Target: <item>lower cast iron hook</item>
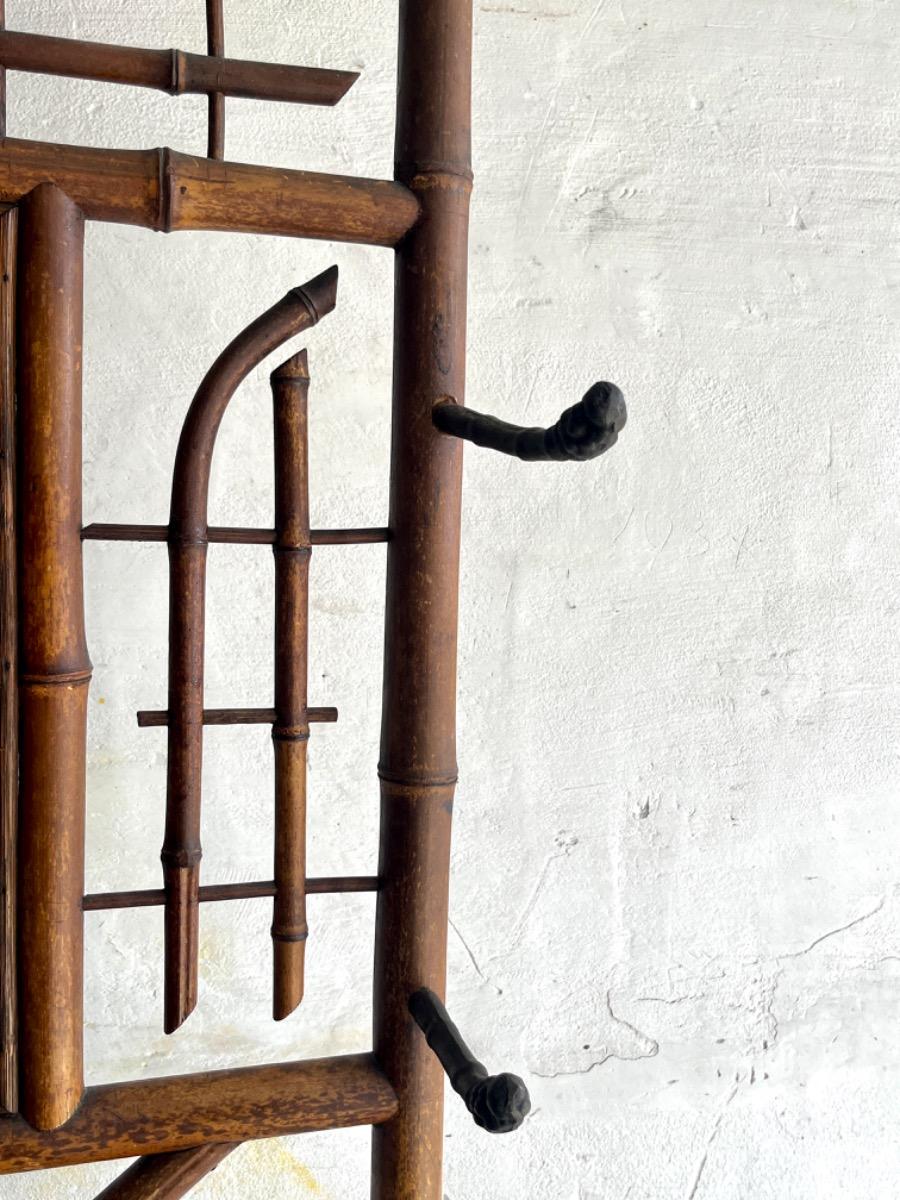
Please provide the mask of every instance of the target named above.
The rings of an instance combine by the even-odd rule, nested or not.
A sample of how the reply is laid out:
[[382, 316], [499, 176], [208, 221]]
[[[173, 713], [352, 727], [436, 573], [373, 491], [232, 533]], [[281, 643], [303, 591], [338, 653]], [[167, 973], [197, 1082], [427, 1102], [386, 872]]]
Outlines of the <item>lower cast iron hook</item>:
[[454, 1090], [462, 1097], [477, 1125], [492, 1133], [510, 1132], [520, 1127], [532, 1106], [525, 1082], [515, 1074], [506, 1073], [490, 1076], [483, 1064], [474, 1058], [437, 995], [429, 989], [423, 988], [411, 994], [408, 1003], [409, 1010], [444, 1069]]
[[608, 382], [596, 382], [579, 402], [565, 411], [556, 423], [548, 428], [518, 426], [458, 405], [452, 397], [442, 397], [432, 408], [432, 422], [442, 432], [517, 457], [524, 461], [585, 461], [599, 456], [613, 446], [627, 419], [625, 400], [619, 388]]

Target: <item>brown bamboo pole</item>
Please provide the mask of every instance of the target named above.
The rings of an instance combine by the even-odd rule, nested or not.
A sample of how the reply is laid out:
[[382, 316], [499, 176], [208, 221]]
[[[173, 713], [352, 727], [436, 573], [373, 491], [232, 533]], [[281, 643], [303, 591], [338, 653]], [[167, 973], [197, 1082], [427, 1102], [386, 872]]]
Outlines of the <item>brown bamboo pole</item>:
[[334, 307], [338, 275], [336, 266], [291, 292], [239, 334], [213, 364], [197, 391], [182, 428], [174, 468], [169, 526], [170, 587], [169, 645], [168, 759], [166, 827], [162, 856], [167, 897], [165, 927], [165, 1031], [173, 1033], [193, 1010], [197, 1000], [198, 909], [203, 708], [205, 571], [208, 538], [208, 492], [212, 456], [219, 425], [232, 395], [245, 377], [266, 356], [292, 336], [313, 325]]
[[468, 203], [471, 187], [470, 148], [471, 0], [401, 0], [395, 176], [419, 198], [423, 217], [398, 248], [395, 273], [394, 374], [384, 682], [380, 773], [382, 789], [380, 861], [374, 980], [374, 1051], [398, 1093], [399, 1114], [373, 1134], [372, 1200], [441, 1200], [443, 1077], [439, 1066], [406, 1007], [411, 993], [426, 986], [442, 997], [445, 985], [451, 816], [456, 770], [455, 722], [458, 585], [462, 455], [460, 441], [439, 435], [431, 423], [431, 407], [441, 394], [464, 399]]
[[[190, 54], [177, 49], [155, 50], [0, 30], [0, 63], [9, 69], [135, 86], [164, 91], [172, 95], [189, 94], [228, 95], [254, 99], [327, 106], [336, 105], [358, 78], [358, 73], [300, 66], [254, 62], [224, 58], [224, 28], [214, 15], [209, 37], [209, 55]], [[207, 0], [208, 12], [215, 9], [221, 0]]]
[[273, 941], [273, 1017], [280, 1021], [293, 1012], [303, 998], [305, 949], [308, 932], [305, 891], [308, 716], [308, 653], [310, 533], [308, 482], [308, 429], [307, 406], [309, 379], [306, 351], [300, 351], [271, 374], [273, 400], [275, 484], [275, 623], [274, 627], [276, 720], [272, 730], [275, 759], [275, 808], [274, 875], [276, 886], [271, 933]]
[[0, 403], [0, 1110], [16, 1111], [18, 1102], [17, 1057], [16, 915], [16, 854], [18, 787], [18, 688], [17, 671], [18, 649], [16, 577], [15, 450], [15, 309], [17, 212], [13, 209], [0, 215]]
[[[208, 108], [208, 143], [207, 156], [212, 159], [224, 159], [225, 119], [225, 97], [221, 90], [209, 93]], [[206, 8], [207, 32], [207, 54], [222, 59], [225, 53], [224, 10], [223, 0], [207, 0]]]
[[134, 1163], [97, 1196], [94, 1200], [180, 1200], [219, 1165], [238, 1145], [225, 1143], [204, 1145], [193, 1149], [144, 1156]]
[[167, 1077], [87, 1088], [80, 1109], [64, 1127], [51, 1132], [37, 1132], [18, 1116], [0, 1116], [0, 1174], [184, 1150], [211, 1143], [220, 1144], [383, 1122], [396, 1112], [396, 1095], [371, 1054], [355, 1054], [305, 1061]]
[[17, 317], [17, 361], [21, 739], [18, 888], [20, 1109], [35, 1129], [51, 1129], [65, 1122], [77, 1108], [83, 1092], [82, 1037], [82, 973], [86, 715], [91, 666], [85, 641], [81, 544], [81, 391], [83, 248], [84, 221], [75, 204], [52, 184], [42, 184], [24, 199], [20, 212]]
[[0, 144], [0, 202], [15, 203], [42, 182], [53, 182], [79, 205], [87, 219], [130, 224], [159, 231], [198, 230], [267, 234], [387, 246], [394, 246], [417, 220], [420, 206], [411, 191], [399, 183], [221, 162], [185, 155], [166, 149], [135, 151], [73, 147], [5, 138]]

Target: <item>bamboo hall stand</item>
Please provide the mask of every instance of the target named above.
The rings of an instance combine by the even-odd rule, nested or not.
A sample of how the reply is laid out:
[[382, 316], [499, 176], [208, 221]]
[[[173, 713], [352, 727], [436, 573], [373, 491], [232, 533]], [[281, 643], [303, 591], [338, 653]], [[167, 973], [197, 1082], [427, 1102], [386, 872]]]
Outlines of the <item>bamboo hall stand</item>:
[[[221, 0], [207, 0], [208, 55], [113, 46], [4, 31], [0, 0], [0, 612], [0, 1110], [0, 1174], [135, 1156], [138, 1160], [101, 1194], [109, 1200], [171, 1200], [184, 1195], [244, 1140], [364, 1124], [373, 1126], [372, 1200], [437, 1200], [441, 1198], [443, 1070], [479, 1125], [498, 1134], [518, 1128], [529, 1111], [528, 1090], [515, 1074], [492, 1075], [472, 1056], [444, 1007], [452, 801], [456, 778], [455, 726], [457, 610], [463, 439], [529, 461], [586, 460], [611, 448], [625, 422], [625, 404], [616, 386], [599, 382], [547, 429], [523, 429], [464, 407], [468, 206], [470, 193], [471, 0], [400, 0], [395, 178], [387, 182], [224, 162], [226, 96], [329, 105], [337, 103], [357, 79], [352, 72], [228, 60]], [[165, 232], [209, 229], [392, 247], [395, 253], [395, 322], [389, 522], [386, 528], [314, 530], [309, 525], [306, 350], [292, 353], [272, 375], [276, 492], [272, 529], [210, 527], [206, 516], [210, 469], [219, 423], [240, 382], [273, 351], [326, 318], [337, 302], [337, 267], [293, 289], [235, 337], [209, 369], [186, 413], [174, 465], [168, 525], [81, 524], [81, 364], [84, 237], [89, 221], [120, 222]], [[201, 903], [267, 896], [273, 904], [273, 1017], [285, 1019], [303, 999], [308, 893], [376, 892], [373, 1050], [369, 1053], [89, 1087], [83, 1083], [83, 913], [102, 909], [161, 906], [165, 932], [163, 1027], [170, 1033], [186, 1020], [198, 1001], [198, 937]], [[84, 539], [166, 542], [170, 561], [168, 708], [138, 712], [139, 726], [167, 726], [168, 762], [161, 889], [83, 895], [86, 715], [91, 672], [84, 626], [82, 547]], [[381, 754], [381, 835], [377, 877], [306, 878], [306, 751], [311, 725], [337, 720], [336, 709], [307, 706], [308, 579], [314, 546], [388, 543]], [[5, 73], [7, 68], [209, 95], [208, 156], [59, 146], [5, 137]], [[271, 709], [203, 708], [205, 569], [209, 543], [271, 545], [275, 558], [274, 695]], [[271, 728], [275, 766], [275, 858], [271, 881], [201, 885], [201, 766], [206, 725], [261, 724]]]

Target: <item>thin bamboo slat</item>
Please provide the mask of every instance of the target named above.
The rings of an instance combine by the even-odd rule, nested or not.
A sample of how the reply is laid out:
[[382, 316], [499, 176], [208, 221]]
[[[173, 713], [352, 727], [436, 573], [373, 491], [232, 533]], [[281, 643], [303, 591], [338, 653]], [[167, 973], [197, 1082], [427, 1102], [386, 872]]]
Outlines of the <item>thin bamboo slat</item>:
[[[144, 542], [164, 542], [168, 540], [168, 526], [110, 524], [92, 523], [84, 528], [81, 535], [83, 540], [137, 541]], [[384, 527], [326, 530], [310, 530], [310, 545], [315, 546], [382, 543], [390, 540], [390, 530]], [[275, 529], [209, 526], [209, 539], [210, 543], [272, 545], [275, 540]]]
[[[254, 708], [250, 709], [203, 709], [203, 726], [209, 726], [260, 724], [275, 725], [277, 718], [276, 709]], [[139, 728], [168, 726], [168, 712], [164, 710], [142, 710], [137, 713], [137, 721]], [[311, 723], [335, 723], [338, 718], [338, 710], [334, 708], [307, 708], [307, 720]]]
[[[148, 890], [89, 894], [84, 897], [83, 904], [84, 911], [97, 911], [141, 907], [162, 906], [165, 902], [165, 889]], [[276, 893], [275, 880], [265, 881], [200, 886], [199, 893], [199, 903], [268, 897], [273, 898]], [[308, 878], [305, 883], [306, 895], [374, 892], [378, 890], [379, 881], [377, 876], [349, 876], [345, 877], [318, 877]]]
[[20, 786], [18, 892], [20, 1109], [36, 1129], [51, 1129], [66, 1122], [79, 1105], [83, 1089], [82, 1041], [83, 1007], [82, 986], [86, 720], [91, 667], [85, 640], [80, 528], [82, 485], [81, 380], [84, 221], [77, 207], [53, 184], [42, 184], [26, 197], [20, 209], [17, 315], [18, 490], [20, 633]]
[[419, 218], [419, 203], [409, 189], [398, 183], [215, 161], [162, 149], [138, 151], [74, 147], [6, 138], [0, 142], [0, 202], [15, 203], [41, 183], [52, 182], [73, 199], [87, 219], [129, 224], [164, 232], [191, 230], [268, 234], [394, 247]]

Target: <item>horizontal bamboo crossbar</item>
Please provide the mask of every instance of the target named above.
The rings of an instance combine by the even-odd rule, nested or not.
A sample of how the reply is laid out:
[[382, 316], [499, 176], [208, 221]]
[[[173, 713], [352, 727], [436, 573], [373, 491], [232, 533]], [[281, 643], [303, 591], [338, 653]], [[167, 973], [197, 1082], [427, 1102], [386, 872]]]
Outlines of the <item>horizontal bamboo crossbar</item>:
[[150, 88], [176, 95], [187, 93], [212, 94], [304, 104], [333, 106], [339, 102], [359, 76], [356, 72], [238, 60], [221, 57], [194, 54], [175, 49], [154, 50], [2, 30], [0, 34], [0, 63], [8, 69]]
[[[86, 894], [83, 901], [84, 911], [101, 911], [119, 909], [162, 906], [165, 902], [165, 889], [147, 889], [130, 891]], [[270, 897], [276, 894], [274, 880], [201, 886], [199, 890], [200, 903]], [[306, 890], [308, 894], [336, 894], [374, 892], [378, 890], [379, 880], [377, 876], [351, 876], [347, 877], [315, 877], [306, 879]]]
[[120, 1083], [88, 1088], [78, 1111], [66, 1125], [48, 1133], [38, 1133], [17, 1116], [0, 1116], [0, 1174], [169, 1152], [212, 1143], [235, 1142], [350, 1126], [382, 1124], [397, 1112], [397, 1096], [371, 1054], [355, 1054], [297, 1062]]
[[[168, 537], [168, 527], [164, 525], [138, 525], [93, 523], [83, 528], [81, 535], [83, 540], [166, 542]], [[312, 546], [384, 543], [390, 540], [390, 529], [383, 527], [360, 528], [311, 531], [311, 542]], [[260, 528], [210, 526], [208, 530], [209, 543], [272, 545], [275, 539], [274, 529]]]
[[[249, 708], [245, 709], [203, 709], [203, 725], [209, 726], [264, 724], [275, 724], [277, 715], [275, 709], [263, 708]], [[137, 712], [137, 723], [140, 728], [157, 727], [164, 727], [168, 725], [168, 710], [142, 710]], [[310, 723], [335, 723], [338, 719], [338, 709], [331, 707], [321, 707], [307, 709], [307, 718]]]
[[395, 246], [419, 218], [420, 204], [410, 190], [398, 183], [218, 161], [186, 155], [165, 148], [139, 151], [75, 147], [7, 138], [0, 140], [0, 202], [15, 203], [41, 183], [53, 182], [77, 204], [87, 219], [128, 224], [164, 232], [195, 230], [264, 234], [386, 246]]

